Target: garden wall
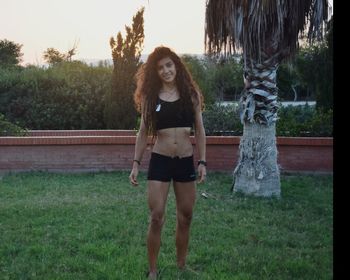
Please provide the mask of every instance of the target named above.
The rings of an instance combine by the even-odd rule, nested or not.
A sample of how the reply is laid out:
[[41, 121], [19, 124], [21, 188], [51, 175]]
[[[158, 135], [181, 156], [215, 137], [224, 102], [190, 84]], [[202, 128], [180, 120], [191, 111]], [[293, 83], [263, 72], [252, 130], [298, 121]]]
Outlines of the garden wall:
[[[105, 130], [84, 130], [76, 131], [69, 130], [65, 131], [31, 131], [28, 137], [0, 137], [0, 173], [26, 171], [49, 171], [72, 172], [130, 170], [134, 153], [134, 148], [136, 136], [136, 131]], [[301, 137], [277, 137], [278, 161], [282, 172], [312, 172], [333, 173], [333, 138]], [[207, 136], [207, 151], [208, 171], [225, 171], [232, 172], [237, 163], [238, 157], [238, 148], [240, 137], [234, 136]], [[146, 171], [150, 155], [151, 145], [149, 145], [142, 160], [141, 169]], [[191, 138], [195, 151], [195, 158], [197, 161], [197, 152], [195, 146], [195, 139]], [[151, 144], [151, 138], [148, 143]]]

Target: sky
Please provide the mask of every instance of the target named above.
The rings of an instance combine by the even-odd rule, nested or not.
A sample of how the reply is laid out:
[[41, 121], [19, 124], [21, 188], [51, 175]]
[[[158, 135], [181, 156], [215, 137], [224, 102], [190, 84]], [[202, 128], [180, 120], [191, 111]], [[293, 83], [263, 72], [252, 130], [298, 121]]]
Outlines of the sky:
[[40, 64], [44, 63], [42, 56], [46, 49], [52, 47], [63, 53], [68, 51], [77, 43], [77, 54], [72, 58], [77, 59], [97, 59], [102, 60], [111, 59], [111, 52], [109, 41], [111, 37], [115, 37], [119, 31], [125, 36], [125, 25], [131, 26], [133, 17], [141, 7], [145, 7], [144, 16], [144, 31], [145, 35], [144, 46], [142, 53], [146, 55], [153, 51], [155, 47], [162, 45], [170, 47], [179, 54], [204, 54], [204, 38], [205, 0], [0, 0], [0, 40], [6, 39], [22, 45], [23, 60], [22, 64]]
[[[125, 36], [125, 25], [131, 26], [133, 17], [141, 7], [145, 7], [144, 18], [144, 27], [145, 39], [142, 54], [147, 55], [156, 47], [160, 45], [168, 46], [180, 54], [204, 54], [204, 34], [205, 6], [206, 0], [0, 0], [0, 40], [6, 39], [22, 45], [23, 60], [22, 64], [44, 64], [43, 53], [47, 48], [55, 48], [64, 54], [77, 43], [77, 53], [72, 59], [85, 60], [102, 60], [111, 59], [111, 52], [109, 41], [111, 37], [115, 37], [119, 31]], [[333, 6], [333, 0], [329, 3]]]

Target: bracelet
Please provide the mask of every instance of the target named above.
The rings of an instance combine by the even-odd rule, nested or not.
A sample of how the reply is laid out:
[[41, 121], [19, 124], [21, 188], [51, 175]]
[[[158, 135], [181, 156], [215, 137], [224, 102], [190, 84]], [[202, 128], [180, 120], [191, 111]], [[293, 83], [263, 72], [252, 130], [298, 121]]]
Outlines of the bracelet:
[[203, 164], [201, 165], [207, 166], [207, 162], [203, 160], [198, 160], [198, 165]]
[[139, 160], [134, 159], [133, 162], [137, 162], [139, 166], [141, 163]]

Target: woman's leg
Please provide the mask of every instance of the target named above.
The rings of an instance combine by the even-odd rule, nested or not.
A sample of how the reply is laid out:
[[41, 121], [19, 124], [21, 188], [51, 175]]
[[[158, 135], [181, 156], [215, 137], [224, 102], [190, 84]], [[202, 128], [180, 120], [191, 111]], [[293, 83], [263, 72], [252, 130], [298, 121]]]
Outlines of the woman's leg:
[[178, 268], [184, 268], [186, 263], [186, 259], [188, 248], [189, 240], [190, 224], [191, 226], [193, 207], [194, 207], [196, 194], [195, 182], [174, 182], [174, 190], [176, 197], [177, 218], [176, 237], [177, 263]]
[[148, 201], [150, 212], [150, 222], [148, 232], [147, 241], [148, 255], [150, 276], [154, 275], [155, 277], [157, 271], [156, 267], [157, 259], [160, 247], [161, 237], [161, 230], [164, 223], [165, 218], [164, 214], [169, 190], [169, 182], [163, 182], [150, 180], [148, 183]]

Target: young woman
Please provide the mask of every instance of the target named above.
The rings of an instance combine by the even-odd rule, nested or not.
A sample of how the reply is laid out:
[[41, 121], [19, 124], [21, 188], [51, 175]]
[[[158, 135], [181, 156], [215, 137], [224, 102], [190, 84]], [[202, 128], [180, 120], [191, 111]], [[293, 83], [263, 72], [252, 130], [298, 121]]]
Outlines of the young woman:
[[[182, 269], [185, 267], [189, 241], [189, 233], [196, 193], [196, 178], [199, 184], [205, 180], [206, 172], [206, 141], [202, 118], [203, 98], [190, 74], [181, 60], [171, 49], [162, 46], [156, 48], [149, 56], [146, 62], [139, 70], [137, 74], [137, 88], [135, 94], [135, 102], [138, 109], [141, 113], [141, 120], [140, 129], [136, 139], [135, 152], [132, 170], [129, 178], [132, 185], [138, 185], [137, 177], [139, 172], [138, 168], [147, 145], [147, 138], [150, 133], [155, 139], [148, 170], [148, 201], [150, 212], [150, 222], [147, 239], [149, 267], [149, 279], [156, 279], [157, 273], [156, 263], [160, 247], [161, 233], [165, 218], [164, 216], [170, 184], [172, 181], [176, 198], [177, 219], [176, 240], [177, 266]], [[193, 149], [190, 139], [191, 129], [194, 125], [195, 135], [199, 158], [198, 165], [198, 179], [197, 177], [193, 160]]]

